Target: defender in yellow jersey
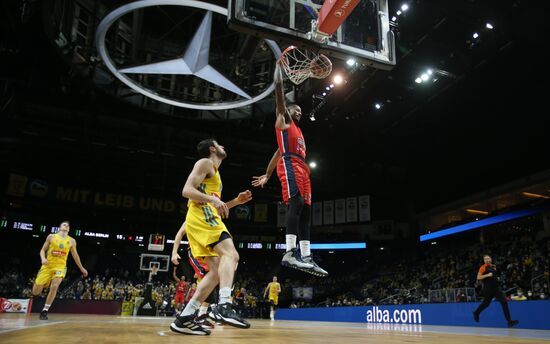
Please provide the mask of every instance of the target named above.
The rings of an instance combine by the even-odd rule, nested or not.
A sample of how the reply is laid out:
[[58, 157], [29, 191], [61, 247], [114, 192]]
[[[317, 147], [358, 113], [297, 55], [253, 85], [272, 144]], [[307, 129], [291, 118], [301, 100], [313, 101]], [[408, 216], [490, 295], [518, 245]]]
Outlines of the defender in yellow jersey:
[[182, 192], [183, 197], [188, 198], [188, 210], [185, 222], [185, 228], [193, 257], [204, 257], [210, 271], [205, 275], [192, 298], [170, 326], [172, 331], [180, 333], [198, 335], [209, 335], [210, 331], [201, 326], [195, 318], [194, 314], [219, 282], [220, 287], [219, 296], [219, 302], [215, 312], [221, 321], [228, 325], [243, 328], [249, 328], [250, 324], [239, 316], [231, 302], [231, 288], [239, 256], [233, 243], [232, 238], [221, 219], [228, 217], [229, 209], [236, 205], [246, 203], [252, 199], [252, 193], [247, 190], [240, 193], [238, 197], [226, 203], [221, 200], [222, 184], [219, 169], [222, 162], [227, 156], [224, 147], [220, 145], [213, 139], [208, 139], [200, 142], [197, 146], [197, 151], [202, 158], [196, 162], [186, 182]]
[[272, 282], [269, 283], [266, 288], [264, 292], [264, 299], [269, 291], [269, 295], [268, 302], [269, 300], [271, 306], [270, 315], [270, 319], [274, 321], [275, 311], [278, 304], [278, 296], [281, 291], [281, 285], [277, 282], [277, 278], [278, 277], [274, 276]]
[[58, 288], [62, 280], [65, 276], [66, 270], [66, 264], [69, 251], [72, 255], [74, 260], [85, 278], [88, 274], [86, 269], [82, 266], [76, 247], [76, 241], [68, 235], [70, 228], [70, 224], [67, 220], [60, 224], [60, 228], [58, 233], [48, 235], [48, 236], [40, 251], [41, 262], [42, 264], [34, 284], [32, 292], [34, 296], [40, 295], [45, 287], [50, 287], [46, 300], [44, 308], [40, 314], [40, 320], [47, 320], [47, 313], [57, 293]]

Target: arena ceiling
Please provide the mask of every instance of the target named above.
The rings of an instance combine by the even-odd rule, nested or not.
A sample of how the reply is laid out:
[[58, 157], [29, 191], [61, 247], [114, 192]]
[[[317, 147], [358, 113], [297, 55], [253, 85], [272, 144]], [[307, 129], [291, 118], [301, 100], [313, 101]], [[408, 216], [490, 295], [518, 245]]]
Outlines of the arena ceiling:
[[[318, 200], [369, 193], [380, 202], [379, 217], [406, 216], [407, 212], [427, 208], [549, 167], [546, 116], [539, 109], [544, 105], [547, 68], [537, 51], [544, 37], [540, 11], [527, 1], [409, 1], [409, 10], [397, 17], [395, 31], [397, 38], [397, 65], [391, 72], [359, 67], [350, 69], [344, 61], [335, 61], [335, 71], [343, 73], [346, 83], [327, 96], [315, 115], [316, 121], [303, 120], [302, 126], [308, 143], [308, 156], [319, 165], [313, 172], [313, 182]], [[223, 169], [229, 193], [247, 186], [251, 176], [262, 172], [276, 145], [273, 133], [273, 96], [253, 105], [229, 111], [199, 111], [166, 106], [130, 92], [105, 70], [94, 45], [95, 29], [105, 13], [127, 1], [75, 0], [23, 1], [1, 1], [0, 82], [0, 154], [3, 172], [16, 171], [51, 178], [74, 180], [76, 175], [82, 183], [151, 190], [161, 193], [178, 193], [193, 162], [195, 142], [206, 136], [215, 136], [228, 147], [230, 157]], [[180, 39], [188, 39], [201, 16], [189, 10], [158, 8], [129, 17], [121, 32], [129, 41], [111, 43], [125, 64], [182, 53]], [[232, 32], [222, 32], [223, 20], [214, 19], [213, 62], [227, 75], [235, 76], [248, 92], [264, 88], [270, 83], [273, 56], [261, 40]], [[168, 96], [182, 96], [206, 102], [234, 96], [183, 76], [173, 81], [151, 76], [147, 83], [156, 85]], [[295, 91], [295, 98], [307, 115], [318, 105], [327, 82], [311, 81]], [[259, 194], [260, 198], [278, 200], [278, 184], [273, 180], [270, 189]], [[429, 69], [433, 74], [428, 82], [414, 82]], [[402, 2], [390, 1], [391, 13], [396, 13]], [[211, 2], [225, 7], [224, 0]]]

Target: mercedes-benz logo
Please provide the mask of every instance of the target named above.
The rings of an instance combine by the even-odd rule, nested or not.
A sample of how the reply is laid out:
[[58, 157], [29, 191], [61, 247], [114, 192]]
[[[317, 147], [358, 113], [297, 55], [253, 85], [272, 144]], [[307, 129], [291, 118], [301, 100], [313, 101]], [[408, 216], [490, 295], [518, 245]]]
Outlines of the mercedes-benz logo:
[[[99, 53], [106, 67], [122, 82], [134, 90], [148, 97], [170, 105], [201, 110], [223, 110], [241, 107], [254, 103], [264, 98], [274, 90], [273, 83], [258, 95], [250, 96], [209, 64], [209, 55], [212, 18], [212, 14], [215, 13], [227, 16], [227, 8], [199, 1], [187, 0], [143, 0], [124, 5], [110, 12], [99, 24], [96, 33], [96, 44]], [[170, 60], [124, 68], [119, 68], [115, 66], [107, 51], [105, 42], [106, 34], [113, 23], [122, 16], [126, 14], [142, 8], [166, 5], [182, 6], [202, 9], [207, 11], [199, 27], [195, 32], [190, 44], [182, 56]], [[159, 74], [182, 75], [193, 75], [223, 88], [240, 96], [242, 100], [211, 103], [201, 103], [180, 101], [164, 97], [136, 82], [125, 74]], [[264, 40], [277, 59], [281, 55], [281, 50], [275, 42], [270, 40]]]

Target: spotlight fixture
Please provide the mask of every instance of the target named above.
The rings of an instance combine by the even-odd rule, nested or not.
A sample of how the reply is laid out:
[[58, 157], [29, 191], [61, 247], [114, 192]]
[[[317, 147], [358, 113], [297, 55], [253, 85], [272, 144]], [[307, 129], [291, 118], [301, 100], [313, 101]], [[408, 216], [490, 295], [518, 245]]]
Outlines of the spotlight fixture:
[[486, 28], [492, 30], [494, 27], [491, 23], [486, 23]]
[[408, 10], [409, 8], [408, 4], [404, 4], [401, 6], [401, 10], [404, 12]]
[[475, 34], [474, 32], [472, 36], [475, 40], [476, 39], [480, 36], [479, 35], [476, 31]]
[[346, 62], [348, 66], [354, 66], [356, 62], [355, 59], [351, 58], [349, 58]]
[[337, 85], [342, 83], [343, 81], [343, 79], [341, 75], [337, 74], [334, 78], [333, 80], [334, 84], [336, 84]]

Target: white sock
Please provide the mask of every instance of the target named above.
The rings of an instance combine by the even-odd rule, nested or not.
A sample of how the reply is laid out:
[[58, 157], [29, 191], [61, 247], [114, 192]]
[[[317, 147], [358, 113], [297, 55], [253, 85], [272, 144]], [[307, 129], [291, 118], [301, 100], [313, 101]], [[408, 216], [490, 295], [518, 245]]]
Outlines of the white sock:
[[286, 234], [286, 250], [287, 252], [295, 248], [296, 248], [296, 242], [297, 236], [292, 234]]
[[52, 304], [45, 304], [43, 310], [44, 311], [48, 311], [51, 305]]
[[182, 316], [187, 316], [192, 314], [195, 313], [196, 310], [200, 308], [201, 304], [198, 300], [194, 299], [193, 299], [189, 301], [189, 302], [180, 314]]
[[200, 316], [206, 314], [208, 309], [208, 306], [201, 306], [199, 310], [199, 311], [198, 315]]
[[274, 311], [270, 311], [270, 319], [274, 319]]
[[311, 252], [310, 251], [310, 241], [308, 240], [300, 240], [299, 242], [300, 246], [301, 256], [304, 257], [310, 256]]
[[218, 304], [232, 303], [231, 302], [231, 288], [227, 287], [223, 287], [225, 288], [220, 288], [219, 293], [219, 300]]

